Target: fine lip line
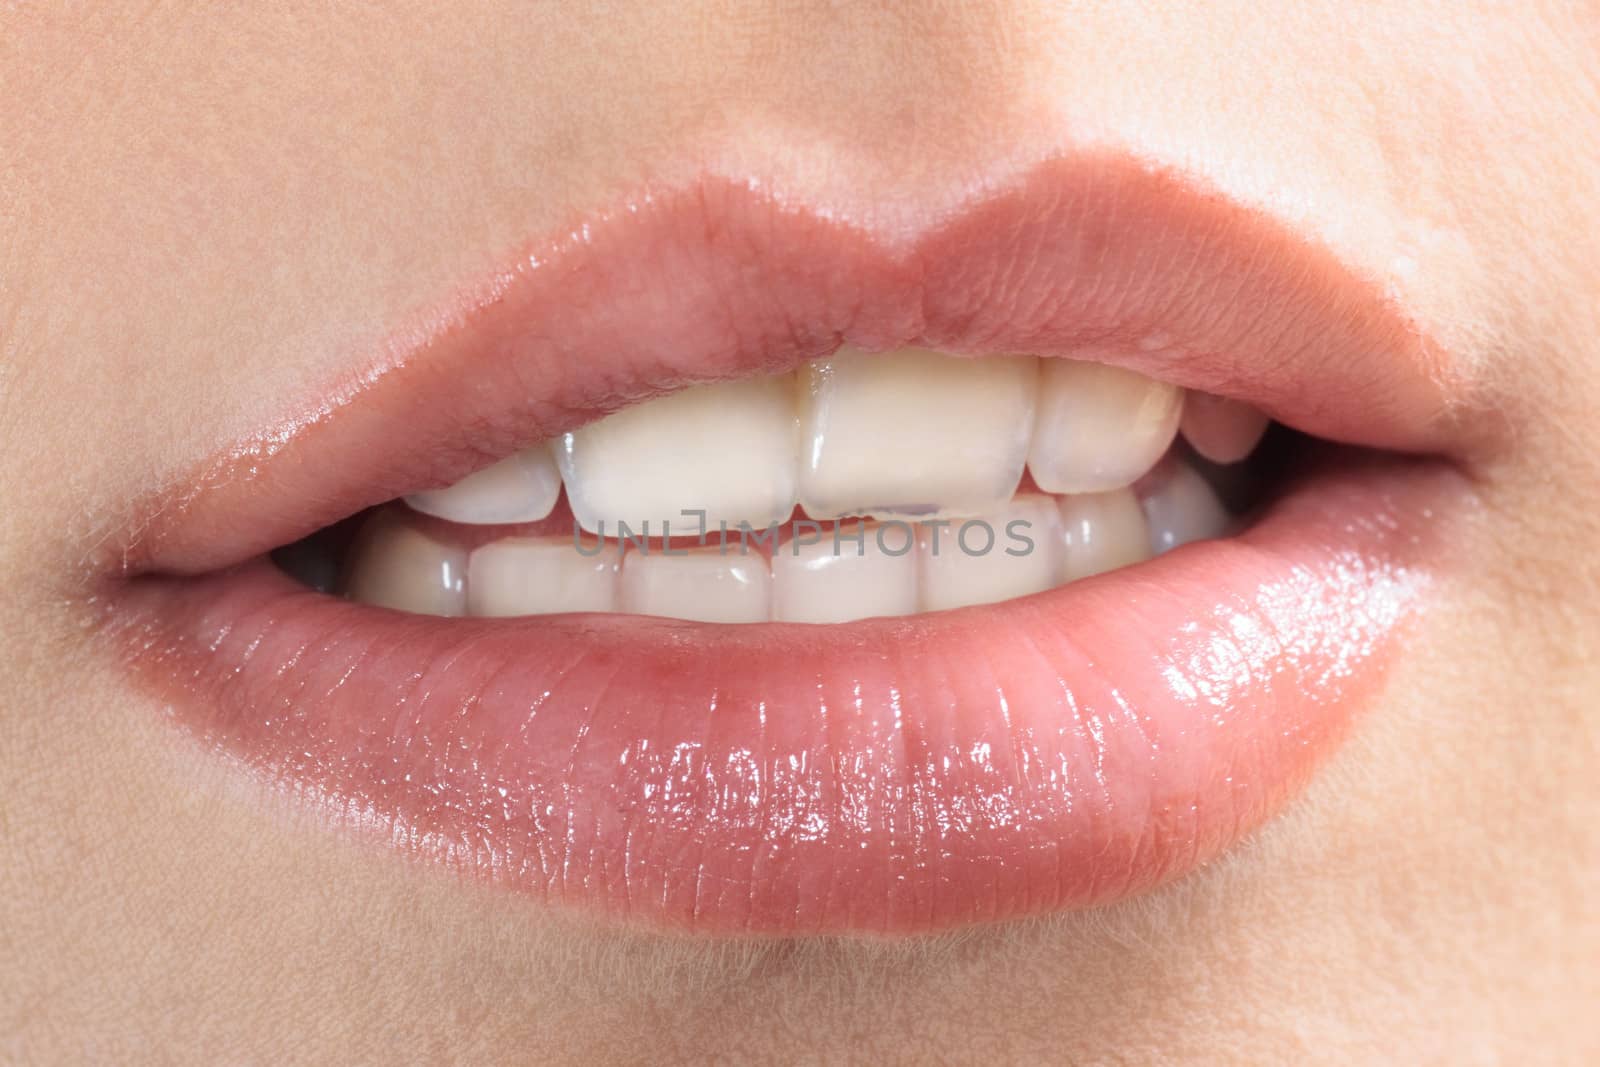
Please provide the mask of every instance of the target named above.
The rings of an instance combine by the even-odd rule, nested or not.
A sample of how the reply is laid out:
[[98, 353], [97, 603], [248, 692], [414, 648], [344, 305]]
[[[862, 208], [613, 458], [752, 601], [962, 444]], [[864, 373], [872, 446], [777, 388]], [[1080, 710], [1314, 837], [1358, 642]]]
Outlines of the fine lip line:
[[[125, 538], [108, 542], [106, 620], [138, 678], [191, 729], [254, 768], [393, 821], [395, 842], [542, 897], [648, 922], [719, 933], [919, 932], [1111, 901], [1193, 869], [1279, 808], [1377, 693], [1430, 579], [1429, 555], [1454, 485], [1449, 462], [1356, 463], [1357, 479], [1323, 472], [1270, 513], [1262, 529], [1023, 601], [910, 624], [929, 647], [899, 650], [888, 626], [849, 624], [822, 644], [839, 662], [806, 675], [758, 634], [742, 637], [749, 670], [703, 654], [705, 628], [474, 622], [477, 650], [450, 637], [453, 620], [410, 619], [314, 596], [279, 600], [245, 561], [376, 503], [434, 485], [622, 405], [689, 384], [786, 369], [840, 345], [1100, 356], [1176, 383], [1252, 402], [1283, 422], [1337, 440], [1441, 457], [1465, 448], [1458, 416], [1468, 390], [1439, 350], [1369, 284], [1274, 221], [1133, 159], [1092, 157], [1055, 161], [924, 238], [913, 254], [888, 253], [865, 235], [720, 179], [648, 200], [529, 254], [341, 391], [209, 462], [177, 488], [142, 502]], [[1087, 604], [1109, 617], [1127, 604], [1130, 620], [1107, 637], [1074, 620]], [[620, 634], [638, 655], [631, 679], [605, 646]], [[463, 774], [448, 758], [458, 748], [483, 772]], [[536, 750], [532, 729], [564, 755]], [[642, 832], [634, 808], [659, 820]]]

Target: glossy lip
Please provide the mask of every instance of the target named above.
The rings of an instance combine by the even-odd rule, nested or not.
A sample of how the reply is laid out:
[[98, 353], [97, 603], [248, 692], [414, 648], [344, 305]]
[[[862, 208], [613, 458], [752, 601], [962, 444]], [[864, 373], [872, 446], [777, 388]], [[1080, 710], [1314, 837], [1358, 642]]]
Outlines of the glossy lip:
[[653, 194], [518, 257], [517, 265], [391, 347], [356, 378], [147, 503], [106, 562], [108, 621], [136, 670], [187, 726], [274, 781], [284, 781], [397, 843], [554, 901], [716, 933], [915, 932], [1115, 900], [1203, 863], [1279, 807], [1376, 692], [1430, 584], [1441, 527], [1462, 487], [1447, 463], [1393, 458], [1312, 475], [1242, 538], [1189, 547], [1150, 563], [1005, 605], [831, 627], [720, 627], [617, 616], [454, 621], [404, 616], [303, 591], [253, 557], [372, 504], [437, 484], [617, 407], [689, 383], [783, 370], [847, 341], [873, 349], [914, 342], [950, 351], [1089, 355], [1256, 404], [1286, 423], [1331, 439], [1422, 452], [1461, 447], [1456, 418], [1468, 393], [1440, 352], [1369, 285], [1271, 220], [1134, 160], [1088, 157], [1055, 161], [900, 250], [750, 186], [708, 179], [686, 190]]

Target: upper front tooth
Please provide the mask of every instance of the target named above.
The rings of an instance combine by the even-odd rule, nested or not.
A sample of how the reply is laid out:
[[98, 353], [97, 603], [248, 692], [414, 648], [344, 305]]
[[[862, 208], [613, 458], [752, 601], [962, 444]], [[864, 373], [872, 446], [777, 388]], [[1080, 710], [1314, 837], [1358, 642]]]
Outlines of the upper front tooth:
[[1183, 390], [1130, 371], [1102, 364], [1053, 358], [1041, 360], [1040, 394], [1028, 464], [1038, 487], [1050, 493], [1085, 493], [1105, 491], [1130, 485], [1159, 461], [1176, 434], [1183, 405]]
[[1064, 581], [1073, 581], [1150, 559], [1151, 548], [1146, 519], [1134, 490], [1125, 488], [1101, 493], [1068, 495], [1059, 498], [1065, 546]]
[[623, 558], [620, 587], [620, 610], [627, 613], [720, 623], [766, 622], [770, 616], [771, 578], [767, 557], [747, 549], [734, 537], [724, 545], [666, 551], [665, 547], [629, 548]]
[[758, 530], [787, 519], [795, 505], [798, 446], [793, 377], [786, 375], [695, 387], [627, 408], [567, 435], [558, 443], [557, 453], [573, 512], [582, 529], [618, 536], [618, 524], [626, 521], [631, 532], [662, 536], [664, 521], [676, 535], [700, 533], [700, 518], [683, 513], [704, 511], [706, 527], [714, 530], [724, 521], [732, 529], [745, 521]]
[[1271, 421], [1264, 413], [1245, 403], [1205, 393], [1190, 393], [1186, 401], [1181, 423], [1181, 432], [1199, 454], [1217, 464], [1232, 464], [1249, 456], [1261, 439]]
[[1016, 498], [1003, 507], [971, 520], [919, 524], [918, 560], [921, 608], [927, 612], [1012, 599], [1050, 589], [1060, 582], [1063, 545], [1060, 518], [1054, 499], [1044, 495], [1030, 494]]
[[1147, 519], [1152, 550], [1159, 554], [1189, 543], [1223, 536], [1231, 523], [1231, 517], [1212, 487], [1187, 463], [1173, 462], [1150, 493], [1141, 502]]
[[534, 522], [549, 516], [559, 496], [561, 481], [553, 459], [544, 444], [517, 453], [472, 474], [448, 488], [409, 495], [405, 500], [414, 510], [464, 524], [506, 524]]
[[858, 515], [882, 517], [980, 513], [1007, 501], [1020, 480], [1031, 432], [1037, 359], [1024, 356], [966, 359], [915, 349], [873, 355], [845, 351], [802, 370], [802, 454], [799, 501], [810, 516], [821, 519]]

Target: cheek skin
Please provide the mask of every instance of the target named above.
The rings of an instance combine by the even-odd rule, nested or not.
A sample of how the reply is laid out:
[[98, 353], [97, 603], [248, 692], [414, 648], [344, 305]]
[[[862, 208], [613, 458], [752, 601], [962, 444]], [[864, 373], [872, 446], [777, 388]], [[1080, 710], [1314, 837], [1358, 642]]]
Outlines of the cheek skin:
[[[216, 17], [107, 4], [70, 21], [38, 8], [0, 12], [0, 144], [11, 146], [0, 184], [0, 494], [0, 567], [9, 591], [0, 602], [0, 777], [1, 927], [7, 934], [0, 1021], [25, 1060], [57, 1061], [88, 1045], [114, 1060], [182, 1046], [199, 1061], [262, 1058], [281, 1048], [283, 1019], [337, 1047], [410, 1055], [606, 1062], [651, 1048], [662, 1061], [836, 1053], [846, 1037], [863, 1059], [1101, 1059], [1119, 1053], [1179, 1062], [1400, 1061], [1537, 1047], [1580, 1063], [1592, 1051], [1595, 831], [1600, 568], [1589, 548], [1600, 480], [1595, 408], [1600, 329], [1600, 127], [1592, 18], [1413, 7], [1352, 19], [1341, 4], [1132, 16], [1107, 6], [979, 4], [861, 14], [840, 34], [836, 8], [641, 4], [607, 13], [559, 4], [489, 10], [266, 8]], [[254, 423], [262, 403], [350, 373], [385, 326], [501, 255], [507, 238], [549, 230], [620, 188], [706, 169], [804, 188], [843, 214], [894, 218], [907, 202], [958, 198], [982, 177], [1077, 139], [1102, 139], [1187, 161], [1234, 196], [1278, 210], [1395, 290], [1453, 348], [1478, 360], [1511, 442], [1471, 461], [1484, 506], [1459, 547], [1472, 580], [1442, 590], [1425, 635], [1358, 734], [1286, 815], [1199, 875], [1124, 906], [901, 947], [830, 941], [728, 945], [610, 933], [558, 919], [331, 838], [184, 742], [85, 640], [69, 577], [133, 495]]]

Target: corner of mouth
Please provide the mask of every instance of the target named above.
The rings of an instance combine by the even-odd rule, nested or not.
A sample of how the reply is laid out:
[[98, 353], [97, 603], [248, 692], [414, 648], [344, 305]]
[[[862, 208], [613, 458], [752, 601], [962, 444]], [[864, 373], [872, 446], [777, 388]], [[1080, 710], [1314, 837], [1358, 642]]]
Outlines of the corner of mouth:
[[[248, 438], [139, 510], [138, 535], [124, 538], [107, 623], [139, 679], [192, 731], [245, 764], [408, 830], [378, 835], [556, 905], [714, 934], [917, 933], [1111, 902], [1193, 870], [1278, 810], [1374, 699], [1418, 618], [1460, 490], [1454, 471], [1464, 390], [1435, 347], [1369, 284], [1284, 226], [1135, 160], [1056, 159], [904, 247], [739, 184], [709, 179], [535, 246], [417, 343], [341, 392]], [[566, 442], [562, 522], [576, 533], [602, 479], [590, 473], [577, 494], [576, 442], [598, 457], [593, 428], [664, 398], [838, 366], [855, 388], [913, 346], [986, 369], [963, 384], [956, 422], [996, 411], [985, 441], [1005, 436], [996, 355], [1052, 367], [1101, 366], [1242, 406], [1326, 441], [1242, 532], [1209, 527], [1193, 540], [992, 603], [927, 592], [1004, 581], [1000, 573], [889, 565], [853, 578], [912, 610], [799, 626], [767, 602], [742, 625], [703, 615], [662, 623], [647, 596], [680, 578], [637, 579], [639, 612], [599, 617], [590, 601], [546, 614], [405, 611], [328, 595], [289, 578], [267, 554], [385, 505], [405, 513], [390, 558], [447, 559], [426, 545], [449, 540], [394, 500], [423, 501], [546, 441]], [[846, 496], [811, 463], [809, 485], [790, 494], [831, 523], [875, 518]], [[456, 531], [459, 570], [501, 534]], [[1152, 512], [1128, 475], [1123, 491], [1146, 536]], [[732, 447], [759, 453], [761, 427], [749, 420]], [[1029, 500], [1051, 524], [1077, 505]], [[760, 402], [786, 411], [789, 385]], [[491, 509], [481, 525], [527, 517]]]

